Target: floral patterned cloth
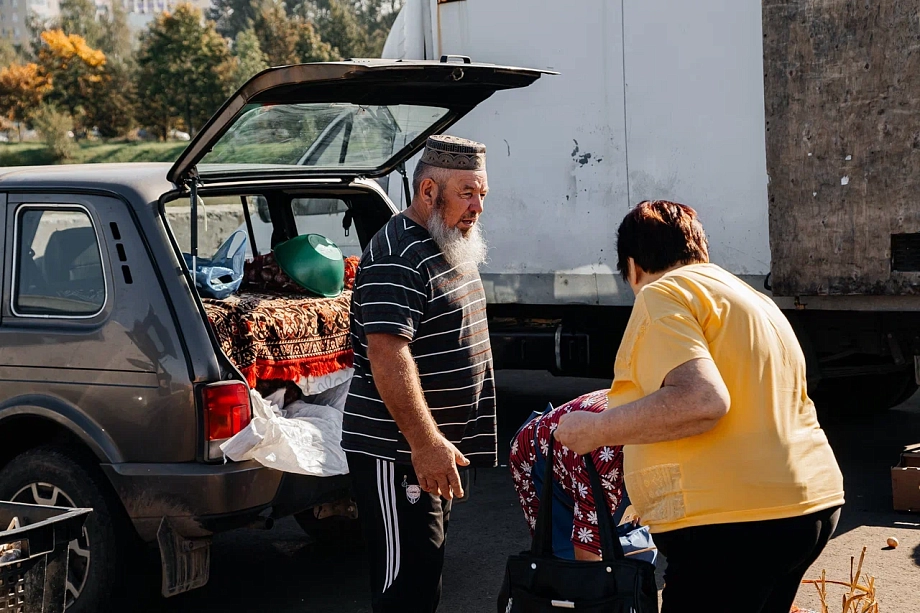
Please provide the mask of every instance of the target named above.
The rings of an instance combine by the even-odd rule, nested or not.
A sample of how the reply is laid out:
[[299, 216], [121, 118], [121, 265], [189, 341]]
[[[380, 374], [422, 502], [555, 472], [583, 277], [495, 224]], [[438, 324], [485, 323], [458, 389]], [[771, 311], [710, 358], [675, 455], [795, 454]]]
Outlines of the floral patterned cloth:
[[350, 340], [350, 313], [351, 291], [345, 291], [337, 298], [321, 298], [265, 292], [261, 293], [242, 292], [222, 300], [206, 299], [202, 301], [212, 327], [223, 351], [247, 378], [250, 386], [255, 386], [258, 380], [274, 379], [297, 381], [302, 377], [316, 377], [353, 367], [353, 353]]
[[[540, 505], [540, 494], [534, 486], [532, 471], [538, 459], [536, 444], [540, 446], [541, 459], [547, 454], [550, 435], [556, 428], [562, 415], [578, 410], [600, 413], [607, 408], [607, 390], [600, 390], [582, 396], [534, 418], [519, 431], [512, 444], [509, 464], [525, 517], [532, 534], [535, 527]], [[555, 441], [553, 471], [555, 480], [572, 500], [573, 508], [572, 544], [580, 549], [600, 555], [600, 541], [596, 509], [588, 475], [581, 456]], [[623, 493], [623, 457], [621, 445], [596, 449], [591, 455], [608, 497], [608, 506], [612, 514], [618, 507]]]
[[350, 256], [345, 259], [345, 289], [350, 291], [354, 289], [355, 279], [360, 260], [357, 256]]
[[359, 257], [345, 257], [344, 292], [335, 298], [317, 298], [297, 284], [281, 270], [271, 252], [244, 263], [244, 283], [238, 293], [222, 300], [203, 299], [205, 310], [222, 350], [247, 378], [251, 387], [259, 381], [270, 380], [300, 381], [323, 376], [351, 368], [353, 364], [353, 353], [350, 342], [350, 303]]

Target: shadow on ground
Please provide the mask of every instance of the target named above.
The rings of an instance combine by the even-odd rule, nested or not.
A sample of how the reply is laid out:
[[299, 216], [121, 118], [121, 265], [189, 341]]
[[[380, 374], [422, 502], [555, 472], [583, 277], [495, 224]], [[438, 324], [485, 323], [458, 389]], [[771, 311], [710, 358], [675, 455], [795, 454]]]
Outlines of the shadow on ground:
[[847, 502], [843, 510], [837, 534], [842, 534], [856, 527], [869, 525], [888, 527], [901, 520], [903, 524], [920, 526], [920, 516], [908, 513], [892, 513], [891, 467], [897, 464], [903, 447], [920, 441], [920, 397], [915, 397], [907, 403], [895, 409], [884, 411], [868, 411], [864, 414], [844, 420], [836, 419], [829, 415], [831, 408], [821, 409], [822, 423], [844, 474]]
[[[238, 531], [216, 537], [212, 552], [211, 582], [203, 589], [164, 601], [155, 595], [156, 588], [138, 595], [131, 610], [149, 613], [219, 611], [226, 613], [260, 612], [363, 613], [369, 612], [365, 558], [361, 547], [347, 541], [325, 545], [312, 542], [291, 519], [279, 522], [272, 531]], [[468, 502], [455, 507], [449, 534], [441, 611], [456, 613], [493, 612], [507, 556], [528, 548], [529, 537], [507, 466], [491, 470], [479, 470]], [[848, 500], [837, 535], [844, 535], [861, 525], [920, 529], [920, 515], [892, 513], [890, 470], [904, 445], [920, 441], [920, 399], [916, 398], [896, 410], [866, 414], [853, 420], [822, 419], [844, 473]], [[507, 464], [509, 441], [519, 426], [533, 410], [542, 410], [548, 401], [557, 405], [584, 393], [606, 387], [610, 381], [587, 379], [556, 379], [540, 373], [498, 373], [500, 464]], [[913, 563], [920, 566], [920, 545], [912, 550], [903, 544]]]

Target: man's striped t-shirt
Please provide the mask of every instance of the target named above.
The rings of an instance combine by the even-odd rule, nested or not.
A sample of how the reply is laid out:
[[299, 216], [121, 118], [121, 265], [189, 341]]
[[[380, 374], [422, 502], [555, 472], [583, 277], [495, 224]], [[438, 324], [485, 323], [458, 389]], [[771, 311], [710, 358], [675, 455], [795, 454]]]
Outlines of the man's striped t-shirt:
[[371, 241], [363, 255], [357, 272], [351, 310], [352, 341], [355, 354], [355, 372], [345, 410], [342, 445], [345, 450], [402, 463], [411, 462], [410, 447], [377, 392], [367, 354], [367, 335], [377, 333], [397, 335], [408, 339], [428, 406], [441, 432], [476, 466], [492, 467], [496, 462], [496, 399], [491, 350], [488, 332], [485, 295], [477, 267], [472, 263], [455, 266], [450, 265], [426, 229], [401, 214], [392, 218]]

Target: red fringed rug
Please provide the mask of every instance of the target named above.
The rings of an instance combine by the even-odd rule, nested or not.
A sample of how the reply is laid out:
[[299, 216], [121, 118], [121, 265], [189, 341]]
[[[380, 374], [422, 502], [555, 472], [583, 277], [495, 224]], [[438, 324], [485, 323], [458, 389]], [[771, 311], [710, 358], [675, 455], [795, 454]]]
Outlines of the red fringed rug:
[[320, 376], [353, 366], [353, 353], [350, 342], [350, 310], [351, 292], [346, 290], [339, 297], [330, 299], [287, 295], [276, 293], [242, 293], [223, 300], [203, 299], [208, 317], [222, 349], [246, 377], [251, 388], [260, 379], [281, 379], [294, 382], [302, 376]]

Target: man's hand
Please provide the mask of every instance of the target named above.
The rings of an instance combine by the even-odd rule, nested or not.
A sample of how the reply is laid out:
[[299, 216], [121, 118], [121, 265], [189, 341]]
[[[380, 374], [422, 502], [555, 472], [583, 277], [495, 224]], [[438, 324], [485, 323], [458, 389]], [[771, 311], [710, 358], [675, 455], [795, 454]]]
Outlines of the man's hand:
[[425, 491], [449, 499], [465, 497], [456, 465], [469, 466], [470, 462], [440, 433], [425, 400], [416, 365], [410, 350], [408, 339], [388, 334], [368, 334], [368, 354], [375, 383], [383, 401], [399, 427], [411, 450], [411, 460], [421, 488]]
[[604, 441], [598, 441], [599, 427], [602, 414], [593, 413], [585, 411], [574, 411], [562, 416], [554, 433], [555, 439], [566, 447], [580, 455], [587, 454], [604, 445]]
[[451, 500], [455, 497], [463, 498], [464, 494], [456, 465], [467, 466], [471, 463], [463, 456], [455, 446], [439, 434], [429, 443], [412, 449], [411, 460], [421, 488], [425, 491]]
[[424, 491], [450, 499], [463, 496], [457, 465], [468, 466], [469, 462], [439, 431], [426, 402], [415, 363], [409, 348], [409, 341], [401, 337], [383, 334], [368, 334], [368, 354], [375, 383], [383, 401], [399, 427], [411, 450], [411, 460], [421, 487]]

